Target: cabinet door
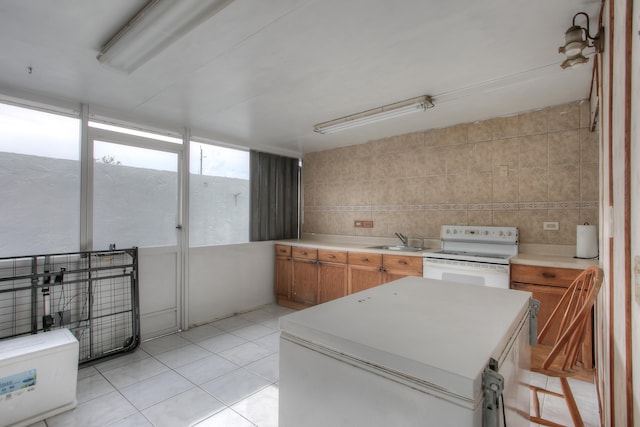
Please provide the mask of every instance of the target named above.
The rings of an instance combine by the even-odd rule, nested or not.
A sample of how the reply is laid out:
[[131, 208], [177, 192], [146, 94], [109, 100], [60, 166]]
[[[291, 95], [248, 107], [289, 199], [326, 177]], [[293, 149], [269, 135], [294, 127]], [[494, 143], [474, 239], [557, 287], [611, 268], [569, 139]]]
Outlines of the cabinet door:
[[292, 261], [290, 257], [276, 256], [275, 261], [275, 290], [276, 298], [281, 299], [291, 299], [292, 277]]
[[316, 305], [317, 283], [317, 260], [307, 260], [293, 258], [293, 265], [292, 300], [303, 304], [312, 305]]
[[[527, 291], [532, 293], [532, 297], [540, 302], [540, 308], [538, 312], [538, 332], [540, 332], [550, 317], [553, 311], [558, 304], [567, 288], [561, 287], [549, 286], [521, 283], [517, 283], [512, 283], [511, 288], [517, 290]], [[541, 344], [549, 345], [553, 345], [558, 331], [558, 326], [554, 325], [545, 337]]]
[[383, 269], [385, 273], [384, 282], [387, 283], [404, 277], [411, 276], [422, 277], [423, 261], [422, 257], [395, 255], [383, 255]]
[[355, 265], [348, 265], [348, 289], [349, 294], [368, 289], [382, 284], [384, 275], [380, 267]]
[[347, 293], [347, 268], [346, 264], [320, 262], [318, 265], [318, 303], [322, 303], [345, 296]]

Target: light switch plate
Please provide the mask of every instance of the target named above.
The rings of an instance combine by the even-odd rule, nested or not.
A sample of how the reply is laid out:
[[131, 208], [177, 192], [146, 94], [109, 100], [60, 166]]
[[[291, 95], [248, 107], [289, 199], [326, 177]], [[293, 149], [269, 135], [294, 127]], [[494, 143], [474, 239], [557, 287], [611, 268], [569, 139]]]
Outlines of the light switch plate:
[[559, 222], [543, 222], [543, 230], [559, 230]]

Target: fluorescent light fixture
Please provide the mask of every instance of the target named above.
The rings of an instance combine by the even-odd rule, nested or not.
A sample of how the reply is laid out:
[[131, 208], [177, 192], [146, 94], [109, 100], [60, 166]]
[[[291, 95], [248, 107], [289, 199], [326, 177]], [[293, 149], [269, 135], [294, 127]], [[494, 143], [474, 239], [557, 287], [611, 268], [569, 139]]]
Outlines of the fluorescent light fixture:
[[313, 131], [323, 134], [328, 134], [392, 118], [412, 113], [424, 111], [435, 106], [429, 96], [418, 97], [351, 115], [315, 125]]
[[122, 28], [104, 45], [97, 56], [98, 61], [130, 73], [152, 58], [171, 44], [220, 11], [230, 4], [234, 0], [151, 0]]

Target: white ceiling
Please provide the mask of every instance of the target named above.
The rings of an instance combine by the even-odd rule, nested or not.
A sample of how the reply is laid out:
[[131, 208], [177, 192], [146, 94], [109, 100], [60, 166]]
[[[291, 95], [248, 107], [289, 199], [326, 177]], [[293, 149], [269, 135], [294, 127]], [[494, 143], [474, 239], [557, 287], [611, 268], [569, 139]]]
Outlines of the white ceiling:
[[[304, 153], [369, 141], [387, 136], [474, 121], [588, 98], [592, 66], [562, 71], [563, 56], [557, 51], [574, 14], [583, 10], [591, 16], [593, 34], [601, 1], [595, 0], [236, 0], [129, 75], [99, 63], [95, 57], [103, 44], [147, 2], [142, 0], [0, 0], [0, 93], [90, 104], [91, 113], [177, 130], [190, 126], [193, 134], [241, 145]], [[313, 133], [314, 124], [422, 95], [432, 95], [435, 107], [427, 111], [329, 135]]]

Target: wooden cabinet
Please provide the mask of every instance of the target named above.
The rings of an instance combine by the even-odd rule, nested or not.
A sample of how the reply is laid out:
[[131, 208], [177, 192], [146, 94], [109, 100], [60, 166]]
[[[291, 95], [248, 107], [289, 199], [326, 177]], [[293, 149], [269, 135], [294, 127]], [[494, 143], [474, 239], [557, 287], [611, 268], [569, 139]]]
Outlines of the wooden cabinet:
[[349, 252], [348, 255], [348, 293], [350, 294], [374, 287], [384, 283], [382, 259], [382, 254], [371, 253]]
[[[577, 276], [583, 271], [579, 269], [557, 268], [551, 267], [513, 264], [511, 268], [511, 289], [527, 291], [532, 293], [533, 298], [540, 301], [540, 308], [538, 314], [538, 332], [544, 327], [566, 290]], [[588, 372], [593, 368], [593, 325], [590, 324], [587, 331], [586, 338], [581, 354], [582, 363]], [[553, 345], [558, 331], [558, 326], [554, 325], [541, 343], [545, 345]], [[591, 374], [586, 372], [586, 379], [591, 379]]]
[[397, 255], [363, 252], [352, 252], [275, 244], [275, 292], [278, 304], [298, 309], [325, 302], [408, 276], [422, 276], [422, 256]]
[[275, 293], [279, 304], [283, 300], [291, 300], [292, 278], [293, 280], [292, 271], [291, 246], [277, 244], [275, 247], [276, 254], [275, 261]]
[[348, 260], [349, 280], [349, 293], [353, 293], [396, 280], [408, 276], [422, 276], [422, 257], [413, 256], [364, 253], [351, 253], [350, 251]]
[[287, 245], [275, 244], [275, 250], [276, 254], [275, 259], [275, 292], [278, 304], [292, 308], [301, 309], [309, 306], [315, 304], [316, 300], [317, 276], [317, 269], [316, 250], [300, 250], [300, 248]]
[[383, 269], [385, 274], [384, 283], [390, 282], [408, 276], [416, 276], [421, 277], [423, 274], [423, 258], [421, 257], [400, 255], [385, 255], [383, 257]]
[[347, 251], [338, 251], [323, 249], [318, 249], [318, 287], [317, 302], [322, 303], [345, 296], [348, 294], [347, 268]]
[[304, 305], [315, 305], [317, 298], [317, 249], [293, 246], [292, 249], [292, 285], [291, 300]]

